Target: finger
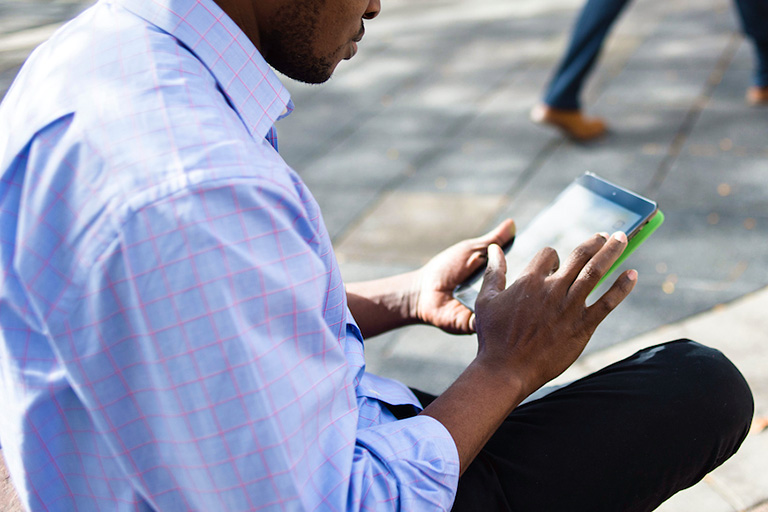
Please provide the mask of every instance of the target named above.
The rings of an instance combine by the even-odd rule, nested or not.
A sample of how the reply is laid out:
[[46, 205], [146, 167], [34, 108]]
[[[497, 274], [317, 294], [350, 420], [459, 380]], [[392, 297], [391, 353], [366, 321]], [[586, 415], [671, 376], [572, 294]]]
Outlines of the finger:
[[474, 250], [467, 261], [466, 266], [471, 272], [477, 269], [482, 265], [487, 263], [487, 247], [484, 247], [481, 249]]
[[514, 238], [516, 231], [516, 227], [513, 219], [506, 219], [492, 230], [484, 235], [468, 241], [473, 252], [467, 262], [467, 268], [472, 272], [487, 262], [487, 249], [490, 244], [496, 244], [502, 247], [508, 246]]
[[506, 263], [504, 254], [500, 247], [494, 243], [488, 246], [488, 264], [483, 279], [480, 291], [476, 302], [479, 304], [491, 300], [506, 288]]
[[564, 264], [559, 271], [560, 283], [566, 290], [570, 288], [584, 267], [597, 253], [605, 244], [610, 236], [599, 234], [595, 234], [572, 251]]
[[594, 329], [605, 319], [607, 315], [617, 307], [629, 294], [632, 290], [637, 282], [638, 274], [636, 270], [629, 270], [621, 274], [621, 275], [604, 295], [593, 304], [587, 308], [587, 316], [589, 321]]
[[478, 242], [487, 247], [489, 245], [493, 243], [503, 247], [511, 240], [513, 239], [516, 233], [516, 226], [513, 219], [506, 219], [492, 230], [484, 235], [478, 238]]
[[453, 334], [470, 334], [475, 332], [474, 321], [474, 313], [468, 308], [462, 304], [459, 303], [454, 309], [454, 325]]
[[613, 234], [604, 244], [600, 249], [582, 268], [570, 288], [568, 294], [580, 301], [582, 300], [586, 301], [587, 297], [596, 286], [601, 279], [623, 252], [627, 245], [627, 238], [625, 233], [619, 231]]
[[470, 334], [474, 332], [474, 313], [468, 308], [457, 300], [454, 299], [444, 305], [445, 317], [450, 319], [447, 323], [441, 324], [441, 328], [445, 331], [452, 334]]
[[544, 278], [550, 275], [558, 270], [560, 262], [556, 250], [550, 247], [545, 247], [536, 254], [526, 267], [522, 274], [528, 274]]

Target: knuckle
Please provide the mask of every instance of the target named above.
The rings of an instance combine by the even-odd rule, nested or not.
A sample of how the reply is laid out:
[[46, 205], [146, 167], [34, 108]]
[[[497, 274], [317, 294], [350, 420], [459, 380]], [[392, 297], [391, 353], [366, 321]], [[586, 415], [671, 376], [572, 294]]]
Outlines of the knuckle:
[[572, 255], [572, 259], [579, 261], [587, 259], [591, 257], [594, 251], [588, 251], [586, 247], [582, 245], [573, 250]]
[[618, 305], [620, 301], [618, 297], [614, 294], [607, 294], [604, 298], [604, 300], [600, 301], [600, 309], [605, 313], [612, 311]]
[[597, 281], [602, 277], [603, 273], [601, 269], [597, 265], [589, 263], [585, 266], [582, 271], [582, 278], [588, 281]]

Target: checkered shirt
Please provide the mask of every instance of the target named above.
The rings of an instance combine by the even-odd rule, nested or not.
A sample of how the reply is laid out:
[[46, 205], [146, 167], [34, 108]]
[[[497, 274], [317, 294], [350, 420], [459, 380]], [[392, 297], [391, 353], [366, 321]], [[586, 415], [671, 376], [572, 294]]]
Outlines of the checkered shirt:
[[0, 380], [0, 438], [13, 481], [24, 504], [32, 510], [206, 510], [437, 510], [451, 508], [460, 469], [455, 446], [444, 426], [425, 415], [398, 421], [384, 404], [419, 404], [404, 385], [366, 373], [362, 337], [348, 309], [344, 286], [318, 205], [297, 174], [290, 169], [276, 151], [273, 123], [292, 107], [288, 93], [247, 38], [212, 0], [103, 0], [61, 29], [30, 57], [0, 107]]

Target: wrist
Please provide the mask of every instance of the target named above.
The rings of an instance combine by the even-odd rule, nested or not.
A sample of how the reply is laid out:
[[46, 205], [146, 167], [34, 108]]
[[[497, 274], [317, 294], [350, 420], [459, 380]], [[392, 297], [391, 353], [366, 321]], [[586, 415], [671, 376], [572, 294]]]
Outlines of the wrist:
[[402, 315], [409, 323], [413, 324], [417, 323], [421, 324], [428, 323], [427, 319], [424, 316], [420, 307], [420, 303], [422, 284], [422, 274], [420, 270], [414, 270], [403, 275], [409, 284], [401, 289], [403, 294], [401, 301]]
[[484, 376], [484, 378], [492, 384], [495, 389], [502, 390], [506, 390], [511, 396], [510, 401], [514, 402], [515, 406], [535, 390], [531, 378], [529, 378], [520, 366], [509, 362], [508, 358], [500, 357], [496, 355], [481, 351], [473, 361], [470, 366], [476, 367], [476, 371]]

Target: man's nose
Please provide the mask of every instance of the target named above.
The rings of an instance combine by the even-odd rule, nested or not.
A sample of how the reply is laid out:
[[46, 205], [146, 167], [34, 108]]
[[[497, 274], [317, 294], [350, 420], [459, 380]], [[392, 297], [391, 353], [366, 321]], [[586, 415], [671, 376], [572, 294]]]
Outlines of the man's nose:
[[380, 12], [381, 8], [381, 4], [380, 0], [370, 0], [368, 6], [364, 15], [363, 16], [364, 19], [369, 20], [375, 18]]

